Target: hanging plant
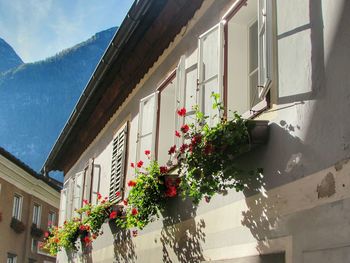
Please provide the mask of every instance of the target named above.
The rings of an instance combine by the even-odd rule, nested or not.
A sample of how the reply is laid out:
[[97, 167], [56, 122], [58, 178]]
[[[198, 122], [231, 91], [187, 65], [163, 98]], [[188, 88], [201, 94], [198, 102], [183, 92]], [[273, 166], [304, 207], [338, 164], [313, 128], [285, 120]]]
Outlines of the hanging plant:
[[10, 224], [10, 226], [15, 232], [19, 234], [23, 232], [25, 230], [25, 226], [23, 222], [13, 217], [12, 218]]

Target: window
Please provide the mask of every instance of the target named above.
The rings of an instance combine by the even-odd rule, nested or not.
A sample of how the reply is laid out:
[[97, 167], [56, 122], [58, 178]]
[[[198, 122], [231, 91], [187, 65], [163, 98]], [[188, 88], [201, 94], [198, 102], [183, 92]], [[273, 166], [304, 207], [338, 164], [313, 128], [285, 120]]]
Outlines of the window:
[[230, 117], [230, 111], [236, 111], [245, 117], [249, 117], [255, 113], [260, 111], [268, 105], [265, 98], [268, 91], [271, 85], [272, 37], [271, 0], [247, 0], [249, 1], [242, 1], [239, 10], [234, 10], [234, 15], [225, 17], [226, 22], [225, 26], [226, 34], [226, 56], [225, 58], [227, 87], [226, 90], [226, 98], [228, 113], [228, 117]]
[[37, 204], [34, 204], [33, 209], [33, 219], [32, 223], [36, 225], [37, 228], [40, 228], [41, 214], [41, 206]]
[[146, 166], [148, 161], [148, 160], [144, 158], [143, 159], [145, 150], [150, 150], [152, 156], [155, 156], [156, 121], [158, 105], [158, 91], [140, 100], [140, 106], [138, 124], [138, 131], [137, 150], [136, 159], [138, 162], [142, 157]]
[[84, 173], [85, 172], [80, 172], [76, 174], [74, 178], [74, 185], [72, 197], [73, 198], [72, 203], [72, 210], [73, 216], [79, 217], [80, 215], [74, 211], [81, 208], [82, 204], [83, 185]]
[[17, 256], [14, 254], [8, 253], [7, 259], [7, 263], [16, 263], [17, 261]]
[[124, 126], [119, 129], [115, 136], [113, 140], [113, 147], [112, 154], [111, 171], [110, 184], [109, 199], [110, 201], [119, 200], [121, 199], [121, 195], [117, 196], [117, 192], [121, 192], [123, 190], [124, 182], [125, 167], [126, 159], [127, 140], [128, 126], [128, 121]]
[[33, 253], [37, 253], [38, 249], [38, 240], [32, 238], [31, 246], [31, 250]]
[[48, 217], [48, 227], [51, 227], [55, 225], [56, 221], [56, 213], [54, 212], [49, 212]]
[[18, 220], [21, 220], [21, 217], [23, 197], [17, 194], [14, 195], [13, 208], [12, 217], [13, 217]]

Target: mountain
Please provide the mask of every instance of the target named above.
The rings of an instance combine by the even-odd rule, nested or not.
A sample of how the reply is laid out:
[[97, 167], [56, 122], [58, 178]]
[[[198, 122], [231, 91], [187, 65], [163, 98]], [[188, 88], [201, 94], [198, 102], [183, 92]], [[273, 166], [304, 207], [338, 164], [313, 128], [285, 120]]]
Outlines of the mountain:
[[13, 49], [6, 41], [1, 38], [0, 39], [0, 73], [16, 67], [22, 64], [23, 64], [23, 61], [22, 60]]
[[69, 117], [73, 109], [95, 68], [112, 38], [117, 28], [114, 27], [96, 34], [88, 40], [73, 47], [63, 51], [54, 56], [39, 62], [24, 64], [0, 74], [0, 145], [33, 168], [38, 171], [41, 167]]

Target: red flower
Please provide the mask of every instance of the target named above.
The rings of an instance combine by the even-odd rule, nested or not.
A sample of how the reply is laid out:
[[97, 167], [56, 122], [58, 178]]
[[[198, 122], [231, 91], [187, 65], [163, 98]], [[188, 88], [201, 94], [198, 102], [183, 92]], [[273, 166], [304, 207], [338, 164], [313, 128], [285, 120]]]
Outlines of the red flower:
[[101, 201], [101, 204], [104, 204], [106, 201], [106, 199], [105, 199]]
[[96, 234], [92, 234], [92, 239], [96, 239], [97, 237], [97, 235]]
[[97, 197], [99, 201], [102, 197], [103, 196], [99, 193], [97, 193]]
[[137, 167], [140, 168], [142, 167], [143, 163], [143, 161], [141, 160], [137, 163]]
[[205, 196], [205, 200], [207, 204], [208, 203], [210, 202], [210, 197], [209, 196]]
[[171, 147], [170, 148], [168, 151], [169, 156], [170, 155], [174, 153], [175, 153], [176, 149], [176, 145], [174, 145]]
[[207, 144], [204, 149], [204, 153], [207, 155], [211, 154], [213, 152], [214, 146], [213, 148], [212, 144]]
[[137, 230], [133, 230], [132, 232], [132, 236], [135, 237], [138, 235], [138, 231]]
[[199, 134], [198, 134], [194, 136], [191, 140], [192, 145], [196, 145], [200, 143], [202, 139], [202, 136]]
[[177, 190], [176, 186], [171, 185], [170, 187], [169, 185], [166, 191], [165, 194], [166, 197], [173, 197], [177, 195]]
[[175, 136], [180, 138], [181, 136], [180, 132], [176, 130], [175, 132]]
[[58, 243], [60, 240], [57, 238], [55, 238], [54, 241], [56, 243]]
[[85, 198], [83, 201], [83, 204], [88, 204], [88, 202]]
[[117, 191], [116, 193], [116, 197], [119, 197], [121, 195], [120, 191]]
[[131, 162], [130, 166], [133, 168], [135, 168], [135, 166], [133, 162]]
[[86, 236], [85, 236], [83, 240], [85, 244], [89, 244], [91, 241], [90, 237]]
[[47, 231], [46, 230], [44, 234], [45, 238], [49, 237], [50, 233]]
[[84, 225], [80, 225], [82, 226], [79, 226], [79, 230], [84, 231], [85, 230], [85, 226]]
[[124, 201], [123, 199], [123, 203], [126, 207], [128, 204], [128, 200], [126, 198]]
[[160, 166], [160, 173], [162, 174], [166, 174], [168, 172], [168, 168], [165, 166]]
[[186, 124], [185, 124], [181, 127], [181, 131], [184, 133], [187, 133], [189, 130], [189, 126]]
[[144, 154], [145, 152], [145, 155], [148, 155], [146, 156], [150, 155], [150, 150], [145, 150]]
[[136, 182], [132, 180], [131, 179], [128, 183], [129, 188], [130, 187], [132, 187], [136, 186]]
[[131, 210], [132, 215], [134, 215], [134, 216], [138, 214], [138, 212], [136, 208], [132, 208], [132, 212]]
[[182, 117], [184, 117], [186, 114], [186, 109], [184, 108], [180, 108], [182, 109], [177, 110], [177, 114]]
[[185, 151], [188, 147], [188, 145], [187, 144], [183, 144], [182, 146], [181, 144], [180, 151], [182, 153], [186, 152]]
[[89, 216], [91, 212], [88, 210], [87, 212], [86, 210], [86, 215]]
[[117, 212], [116, 211], [112, 211], [109, 216], [110, 219], [115, 219], [117, 216]]

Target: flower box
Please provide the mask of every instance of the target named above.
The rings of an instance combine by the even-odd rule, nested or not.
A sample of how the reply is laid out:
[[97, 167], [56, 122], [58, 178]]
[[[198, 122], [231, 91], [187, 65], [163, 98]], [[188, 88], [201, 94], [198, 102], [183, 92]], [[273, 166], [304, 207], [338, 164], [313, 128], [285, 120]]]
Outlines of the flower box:
[[250, 143], [252, 146], [257, 145], [265, 144], [268, 140], [269, 132], [269, 127], [268, 125], [269, 121], [263, 120], [247, 120], [246, 124], [247, 126], [249, 137]]
[[13, 217], [11, 220], [10, 226], [15, 232], [19, 234], [23, 232], [25, 230], [25, 226], [24, 223], [17, 219]]
[[41, 238], [43, 236], [44, 232], [43, 230], [37, 227], [37, 225], [33, 223], [31, 227], [31, 235], [34, 237]]

